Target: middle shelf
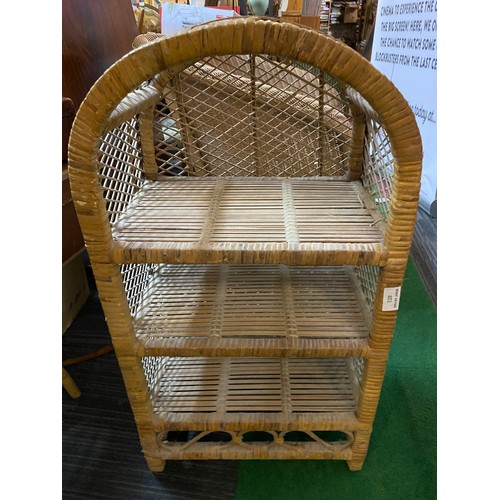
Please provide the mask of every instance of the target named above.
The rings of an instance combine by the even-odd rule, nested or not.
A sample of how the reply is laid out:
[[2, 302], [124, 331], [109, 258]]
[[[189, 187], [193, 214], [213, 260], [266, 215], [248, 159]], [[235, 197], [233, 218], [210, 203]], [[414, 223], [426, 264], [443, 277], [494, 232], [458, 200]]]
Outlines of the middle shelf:
[[128, 265], [122, 267], [125, 285], [133, 318], [136, 341], [136, 354], [143, 356], [266, 356], [307, 357], [350, 356], [367, 357], [369, 352], [368, 339], [371, 314], [363, 286], [355, 267], [316, 267], [273, 265], [266, 266], [161, 264], [157, 265]]

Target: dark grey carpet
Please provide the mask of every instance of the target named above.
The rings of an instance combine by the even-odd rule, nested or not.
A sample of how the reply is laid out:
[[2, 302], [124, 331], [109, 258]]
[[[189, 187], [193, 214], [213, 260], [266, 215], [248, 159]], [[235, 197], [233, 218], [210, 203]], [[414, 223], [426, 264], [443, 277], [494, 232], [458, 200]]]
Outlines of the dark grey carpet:
[[[156, 499], [215, 500], [233, 499], [235, 495], [238, 469], [238, 461], [168, 461], [163, 473], [150, 473], [142, 454], [130, 407], [114, 353], [109, 353], [101, 357], [75, 365], [66, 367], [83, 394], [79, 399], [73, 400], [63, 390], [62, 427], [62, 499]], [[63, 338], [63, 359], [78, 356], [97, 349], [111, 342], [91, 275], [89, 281], [92, 292], [89, 299]]]

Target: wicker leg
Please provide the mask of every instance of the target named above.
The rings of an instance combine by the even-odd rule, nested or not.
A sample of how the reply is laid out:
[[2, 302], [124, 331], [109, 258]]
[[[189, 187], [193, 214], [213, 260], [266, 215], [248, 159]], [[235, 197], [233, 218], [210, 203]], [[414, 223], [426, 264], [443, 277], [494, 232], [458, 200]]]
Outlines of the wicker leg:
[[[372, 357], [366, 360], [364, 368], [360, 391], [358, 400], [357, 417], [359, 421], [372, 426], [377, 408], [386, 367], [386, 363], [388, 352], [386, 349], [379, 351], [372, 351]], [[371, 434], [371, 430], [362, 430], [354, 433], [354, 441], [352, 447], [352, 458], [348, 463], [350, 470], [361, 470], [367, 453]]]
[[371, 431], [356, 431], [354, 434], [354, 442], [352, 446], [352, 451], [353, 455], [351, 460], [347, 461], [348, 466], [351, 471], [358, 471], [362, 469], [364, 462], [365, 458], [367, 454]]
[[145, 457], [148, 466], [151, 472], [163, 472], [165, 465], [166, 460], [155, 458], [149, 457]]
[[67, 371], [66, 371], [64, 367], [62, 369], [62, 381], [63, 387], [68, 393], [71, 397], [75, 399], [81, 396], [81, 393], [79, 389], [74, 381]]
[[347, 461], [347, 463], [348, 466], [350, 471], [358, 471], [362, 470], [363, 464], [364, 464], [364, 460], [351, 460]]

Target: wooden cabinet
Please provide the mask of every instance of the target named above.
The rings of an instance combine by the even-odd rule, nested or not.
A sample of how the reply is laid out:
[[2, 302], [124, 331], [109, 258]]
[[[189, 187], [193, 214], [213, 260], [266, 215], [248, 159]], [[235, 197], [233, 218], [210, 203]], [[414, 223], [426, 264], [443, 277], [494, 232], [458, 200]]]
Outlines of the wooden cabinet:
[[62, 191], [62, 202], [61, 215], [62, 219], [63, 309], [63, 331], [69, 326], [88, 296], [89, 292], [81, 254], [85, 247], [83, 238], [71, 194], [67, 164], [69, 136], [76, 110], [93, 84], [107, 68], [131, 49], [137, 30], [130, 0], [63, 0], [62, 5]]

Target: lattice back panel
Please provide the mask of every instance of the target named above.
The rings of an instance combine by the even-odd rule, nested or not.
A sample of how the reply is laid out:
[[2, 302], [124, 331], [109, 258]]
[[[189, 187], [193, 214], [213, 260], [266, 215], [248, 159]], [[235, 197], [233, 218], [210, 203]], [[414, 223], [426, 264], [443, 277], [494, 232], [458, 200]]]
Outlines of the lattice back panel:
[[395, 163], [388, 135], [383, 126], [371, 118], [367, 117], [366, 124], [366, 135], [364, 147], [363, 170], [361, 179], [364, 187], [372, 196], [380, 211], [386, 220], [388, 214], [392, 189], [392, 177], [394, 170]]
[[342, 175], [347, 171], [351, 137], [351, 117], [348, 104], [340, 85], [329, 75], [291, 60], [278, 61], [262, 56], [234, 55], [207, 58], [190, 66], [176, 76], [167, 88], [164, 100], [157, 106], [154, 129], [156, 144], [156, 156], [160, 172], [167, 175], [220, 176], [281, 176]]
[[126, 297], [128, 302], [131, 316], [135, 317], [139, 311], [140, 307], [144, 306], [143, 296], [151, 284], [155, 270], [158, 269], [158, 265], [154, 264], [126, 264], [120, 266]]
[[167, 363], [169, 358], [162, 356], [148, 356], [143, 358], [142, 356], [141, 361], [144, 371], [146, 382], [150, 391], [151, 391], [150, 395], [151, 399], [154, 399], [155, 391], [156, 386], [159, 385], [161, 379], [158, 378], [158, 372], [159, 374]]
[[134, 117], [108, 132], [102, 137], [98, 157], [100, 178], [110, 222], [113, 224], [128, 205], [135, 194], [140, 188], [144, 181], [138, 124], [138, 119]]
[[[373, 312], [377, 287], [379, 279], [380, 268], [378, 266], [363, 265], [359, 266], [354, 266], [354, 271], [362, 293], [369, 309]], [[363, 358], [352, 358], [352, 365], [357, 380], [359, 384], [361, 383], [365, 361]]]
[[373, 311], [373, 309], [379, 277], [380, 268], [377, 266], [361, 265], [363, 266], [355, 266], [354, 269], [362, 291], [366, 301], [371, 311]]

